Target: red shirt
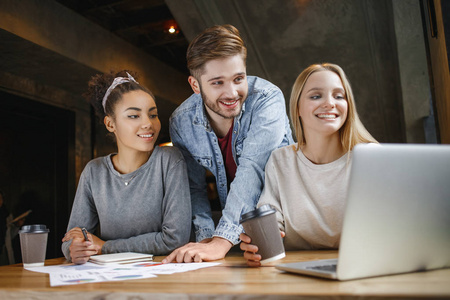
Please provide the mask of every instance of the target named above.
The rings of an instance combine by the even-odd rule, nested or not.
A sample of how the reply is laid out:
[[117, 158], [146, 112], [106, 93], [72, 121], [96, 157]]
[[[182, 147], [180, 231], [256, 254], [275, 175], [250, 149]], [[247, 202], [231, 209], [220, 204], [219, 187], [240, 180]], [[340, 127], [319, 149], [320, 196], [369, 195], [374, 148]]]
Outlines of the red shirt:
[[237, 166], [232, 154], [232, 138], [233, 124], [224, 138], [218, 138], [219, 145], [221, 150], [224, 162], [224, 166], [225, 166], [228, 184], [228, 187], [234, 179], [237, 167]]

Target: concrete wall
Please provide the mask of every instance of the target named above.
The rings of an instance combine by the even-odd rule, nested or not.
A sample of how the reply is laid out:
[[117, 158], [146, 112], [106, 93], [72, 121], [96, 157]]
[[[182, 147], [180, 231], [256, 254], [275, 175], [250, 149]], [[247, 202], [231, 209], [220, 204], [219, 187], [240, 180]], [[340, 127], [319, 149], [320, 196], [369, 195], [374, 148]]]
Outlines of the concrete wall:
[[381, 142], [424, 142], [424, 131], [421, 125], [423, 116], [428, 114], [428, 86], [419, 5], [419, 1], [365, 0], [320, 0], [308, 1], [286, 0], [266, 0], [257, 2], [248, 0], [165, 0], [178, 21], [186, 37], [191, 39], [204, 28], [216, 24], [231, 23], [239, 29], [247, 44], [248, 50], [248, 73], [266, 78], [278, 85], [283, 90], [287, 103], [289, 100], [291, 87], [299, 73], [311, 63], [330, 62], [338, 64], [344, 69], [351, 81], [361, 119], [371, 133]]
[[[175, 107], [191, 94], [186, 76], [112, 34], [54, 1], [22, 0], [1, 0], [0, 8], [0, 88], [9, 92], [76, 112], [76, 169], [77, 179], [88, 160], [92, 159], [91, 136], [91, 118], [89, 106], [81, 97], [91, 76], [97, 73], [123, 69], [136, 70], [140, 76], [140, 83], [148, 87], [156, 96], [163, 125], [162, 135], [168, 139], [168, 131], [167, 127], [168, 117]], [[104, 139], [104, 132], [100, 125], [96, 145], [96, 154], [103, 155], [111, 150], [111, 143]]]
[[425, 118], [430, 115], [430, 106], [431, 97], [425, 46], [422, 24], [417, 21], [421, 19], [420, 7], [417, 0], [404, 0], [402, 1], [393, 1], [395, 28], [395, 34], [397, 45], [402, 95], [402, 100], [405, 123], [406, 141], [410, 143], [425, 143], [424, 126]]
[[[294, 1], [264, 0], [255, 5], [254, 1], [244, 0], [165, 0], [189, 40], [203, 29], [214, 24], [230, 23], [238, 27], [245, 39], [249, 50], [248, 73], [269, 79], [282, 89], [288, 102], [291, 86], [298, 74], [309, 64], [328, 61], [341, 65], [349, 77], [353, 87], [359, 112], [364, 123], [372, 134], [382, 142], [423, 142], [422, 118], [429, 114], [428, 105], [429, 98], [421, 23], [418, 2], [413, 0], [398, 1], [384, 0], [338, 0]], [[90, 133], [90, 109], [81, 96], [91, 75], [113, 69], [129, 68], [137, 71], [142, 77], [141, 82], [152, 90], [157, 97], [163, 126], [162, 136], [168, 140], [167, 120], [172, 110], [191, 93], [185, 76], [103, 29], [53, 1], [13, 0], [2, 0], [0, 4], [0, 88], [33, 99], [71, 110], [76, 112], [76, 168], [77, 178], [86, 162], [91, 159], [92, 148]], [[95, 154], [100, 155], [113, 151], [112, 144], [105, 138], [105, 131], [99, 124], [95, 140]]]

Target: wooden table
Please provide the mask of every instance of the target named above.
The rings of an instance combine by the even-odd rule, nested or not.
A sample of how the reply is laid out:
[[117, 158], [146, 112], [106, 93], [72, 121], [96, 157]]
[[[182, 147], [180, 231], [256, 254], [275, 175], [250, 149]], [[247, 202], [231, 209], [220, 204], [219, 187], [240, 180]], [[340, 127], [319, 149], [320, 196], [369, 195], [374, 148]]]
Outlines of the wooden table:
[[[24, 270], [21, 264], [0, 267], [0, 299], [61, 299], [65, 300], [98, 299], [250, 299], [353, 299], [357, 298], [376, 299], [386, 298], [411, 299], [450, 298], [450, 269], [443, 269], [425, 272], [396, 275], [340, 282], [284, 273], [271, 266], [256, 268], [246, 267], [241, 253], [231, 253], [223, 260], [221, 265], [189, 272], [169, 275], [160, 275], [156, 278], [84, 284], [66, 286], [50, 287], [48, 274]], [[276, 263], [332, 258], [337, 257], [337, 251], [301, 251], [297, 252], [288, 252], [286, 257]], [[62, 264], [66, 261], [62, 258], [46, 260], [46, 265]], [[156, 257], [154, 261], [160, 261], [164, 257]]]

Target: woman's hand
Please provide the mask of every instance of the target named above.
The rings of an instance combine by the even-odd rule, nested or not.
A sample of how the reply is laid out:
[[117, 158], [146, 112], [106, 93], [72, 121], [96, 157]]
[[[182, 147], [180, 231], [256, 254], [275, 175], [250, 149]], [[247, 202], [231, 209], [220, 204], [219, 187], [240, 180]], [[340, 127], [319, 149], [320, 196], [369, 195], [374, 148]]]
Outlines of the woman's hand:
[[[259, 248], [255, 245], [251, 244], [251, 238], [247, 235], [245, 233], [241, 233], [240, 236], [241, 241], [240, 248], [241, 250], [245, 251], [244, 253], [244, 257], [247, 261], [247, 265], [251, 267], [257, 267], [261, 266], [261, 255], [257, 254]], [[280, 231], [281, 237], [284, 238], [285, 234], [283, 231]]]
[[101, 248], [105, 242], [94, 235], [87, 232], [88, 241], [86, 241], [80, 227], [75, 227], [68, 231], [62, 240], [64, 242], [71, 240], [73, 240], [69, 248], [71, 260], [76, 264], [84, 264], [89, 260], [90, 256], [94, 255], [101, 254]]

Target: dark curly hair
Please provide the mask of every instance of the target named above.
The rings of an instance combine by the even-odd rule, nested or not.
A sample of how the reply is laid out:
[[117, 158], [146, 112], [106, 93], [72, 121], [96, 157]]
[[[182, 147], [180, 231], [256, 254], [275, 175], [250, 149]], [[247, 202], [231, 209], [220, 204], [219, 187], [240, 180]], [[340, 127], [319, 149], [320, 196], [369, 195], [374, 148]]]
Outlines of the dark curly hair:
[[100, 119], [102, 121], [106, 115], [113, 117], [115, 117], [114, 112], [115, 104], [122, 99], [123, 95], [129, 92], [139, 90], [146, 92], [156, 101], [154, 95], [145, 87], [132, 81], [123, 83], [116, 86], [111, 92], [108, 97], [105, 105], [105, 109], [103, 108], [102, 103], [103, 98], [107, 90], [111, 85], [116, 77], [128, 77], [127, 72], [137, 80], [137, 77], [135, 72], [127, 70], [123, 70], [118, 72], [111, 71], [110, 73], [98, 74], [92, 77], [88, 84], [88, 91], [82, 95], [93, 107], [96, 114]]

